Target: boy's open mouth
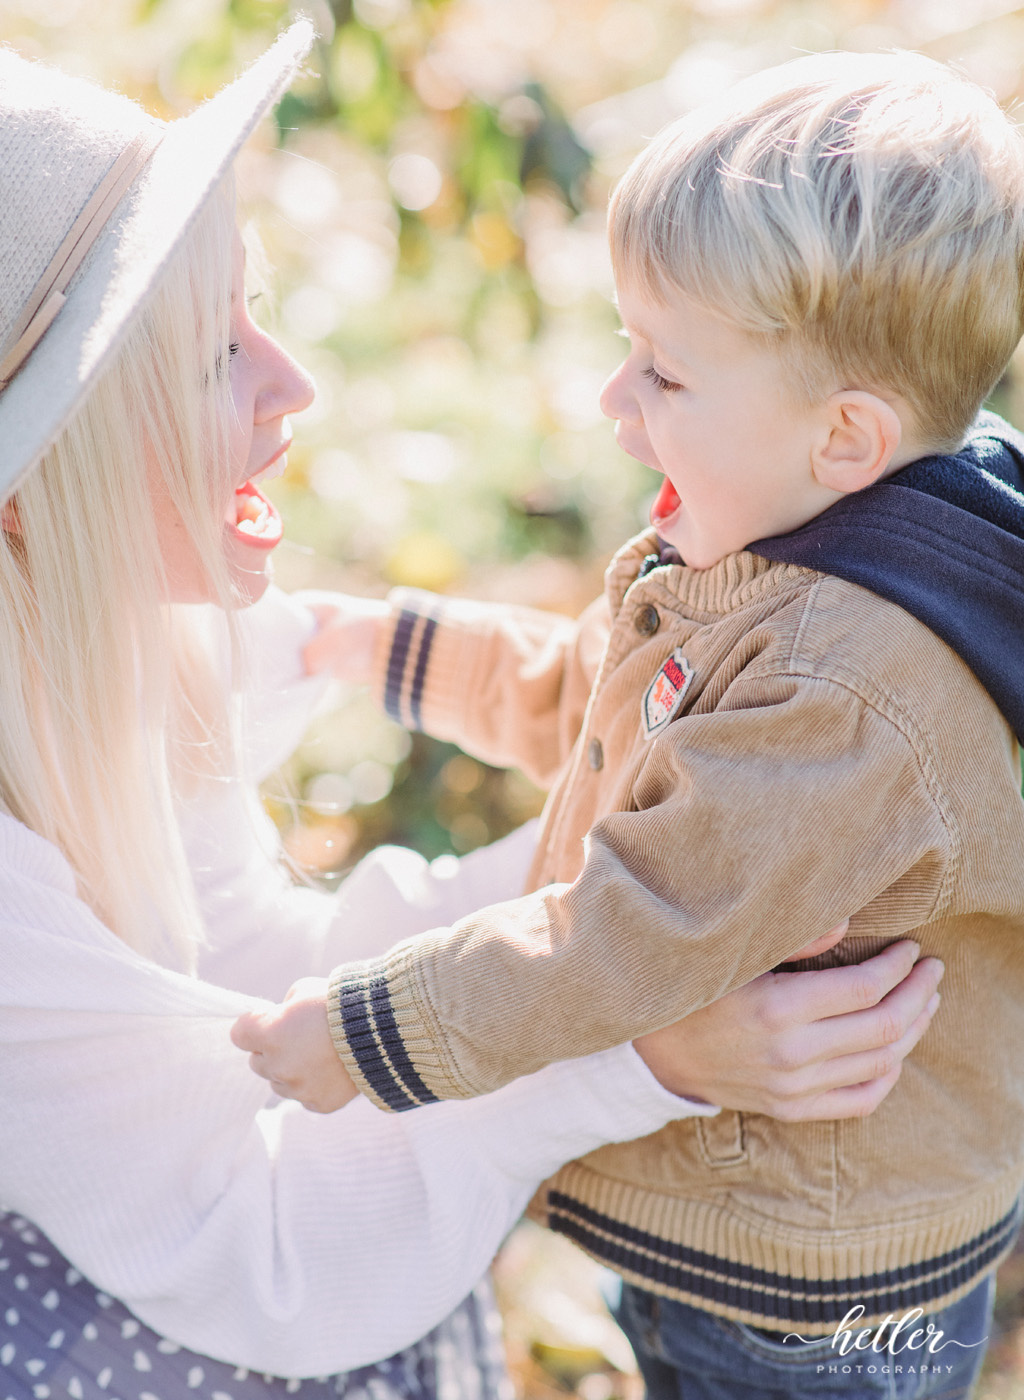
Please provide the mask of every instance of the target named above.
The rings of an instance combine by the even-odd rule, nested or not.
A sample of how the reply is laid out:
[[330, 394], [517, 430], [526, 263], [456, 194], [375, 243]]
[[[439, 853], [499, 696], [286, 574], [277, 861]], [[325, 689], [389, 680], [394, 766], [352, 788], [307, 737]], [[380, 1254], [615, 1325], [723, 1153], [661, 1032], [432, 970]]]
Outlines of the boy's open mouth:
[[228, 529], [250, 546], [259, 549], [272, 549], [280, 542], [283, 533], [282, 521], [275, 507], [251, 481], [247, 481], [235, 490], [235, 521], [228, 523]]
[[673, 516], [681, 504], [679, 496], [669, 479], [665, 477], [650, 510], [650, 522], [657, 529]]

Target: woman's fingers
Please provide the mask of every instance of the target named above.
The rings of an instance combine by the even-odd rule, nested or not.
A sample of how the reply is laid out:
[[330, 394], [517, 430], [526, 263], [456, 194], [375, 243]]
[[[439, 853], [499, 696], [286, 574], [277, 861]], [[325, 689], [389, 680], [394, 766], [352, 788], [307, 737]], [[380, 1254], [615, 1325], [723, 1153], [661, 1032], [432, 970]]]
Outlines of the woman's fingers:
[[898, 982], [874, 1004], [864, 1010], [828, 1015], [803, 1027], [797, 1032], [803, 1043], [792, 1051], [797, 1058], [823, 1060], [891, 1049], [903, 1043], [908, 1033], [928, 1006], [937, 989], [944, 971], [943, 964], [936, 958], [927, 958], [913, 966], [902, 980]]
[[786, 997], [780, 999], [792, 1024], [841, 1016], [874, 1008], [910, 974], [920, 954], [920, 946], [912, 940], [901, 940], [863, 962], [812, 972], [782, 972], [768, 975]]
[[849, 920], [848, 918], [827, 933], [812, 941], [792, 955], [792, 961], [798, 961], [818, 956], [834, 947], [845, 935], [849, 927]]
[[897, 1083], [902, 1069], [902, 1062], [885, 1076], [868, 1082], [845, 1086], [795, 1100], [775, 1114], [781, 1121], [792, 1122], [865, 1117], [874, 1111]]
[[842, 1086], [857, 1085], [885, 1077], [890, 1074], [915, 1047], [928, 1027], [940, 1003], [940, 996], [936, 991], [898, 1040], [885, 1045], [875, 1045], [860, 1052], [826, 1059], [813, 1068], [814, 1088], [821, 1091], [829, 1091]]
[[[803, 1061], [798, 1068], [780, 1070], [775, 1086], [779, 1107], [776, 1116], [804, 1119], [826, 1116], [848, 1116], [854, 1104], [870, 1101], [872, 1090], [867, 1086], [886, 1084], [878, 1098], [879, 1103], [895, 1082], [905, 1057], [913, 1050], [927, 1029], [940, 1003], [939, 993], [933, 993], [929, 1000], [896, 1040], [882, 1044], [872, 1039], [868, 1048], [856, 1053], [827, 1057], [815, 1062]], [[834, 1114], [824, 1115], [820, 1108], [826, 1100], [834, 1106]], [[839, 1095], [838, 1090], [855, 1089], [857, 1094]]]

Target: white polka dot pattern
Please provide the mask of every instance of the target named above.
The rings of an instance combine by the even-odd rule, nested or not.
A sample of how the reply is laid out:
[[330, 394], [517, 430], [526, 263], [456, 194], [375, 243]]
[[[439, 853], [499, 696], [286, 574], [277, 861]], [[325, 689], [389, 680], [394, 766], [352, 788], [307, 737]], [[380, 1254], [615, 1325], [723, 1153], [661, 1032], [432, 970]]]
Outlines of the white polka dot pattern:
[[110, 1295], [91, 1286], [32, 1225], [18, 1216], [0, 1209], [0, 1400], [179, 1400], [186, 1395], [201, 1400], [281, 1400], [294, 1395], [303, 1400], [467, 1400], [512, 1400], [512, 1389], [503, 1367], [498, 1316], [488, 1286], [479, 1287], [451, 1316], [418, 1344], [378, 1364], [336, 1376], [302, 1380], [251, 1373], [248, 1369], [200, 1356], [151, 1331]]

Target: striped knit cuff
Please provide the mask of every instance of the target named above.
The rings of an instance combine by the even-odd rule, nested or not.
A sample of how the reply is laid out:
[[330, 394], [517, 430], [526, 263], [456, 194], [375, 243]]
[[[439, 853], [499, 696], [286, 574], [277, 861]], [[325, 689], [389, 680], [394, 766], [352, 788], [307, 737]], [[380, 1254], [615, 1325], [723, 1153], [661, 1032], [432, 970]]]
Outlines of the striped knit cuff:
[[423, 594], [424, 607], [415, 610], [406, 606], [399, 611], [385, 665], [383, 703], [388, 716], [408, 729], [423, 730], [422, 701], [427, 672], [441, 607]]
[[[328, 994], [328, 1021], [336, 1050], [358, 1088], [380, 1108], [398, 1112], [464, 1094], [449, 1076], [428, 1036], [409, 987], [407, 957], [401, 950], [386, 957], [337, 967], [331, 977]], [[425, 1082], [425, 1075], [437, 1085], [437, 1092]]]

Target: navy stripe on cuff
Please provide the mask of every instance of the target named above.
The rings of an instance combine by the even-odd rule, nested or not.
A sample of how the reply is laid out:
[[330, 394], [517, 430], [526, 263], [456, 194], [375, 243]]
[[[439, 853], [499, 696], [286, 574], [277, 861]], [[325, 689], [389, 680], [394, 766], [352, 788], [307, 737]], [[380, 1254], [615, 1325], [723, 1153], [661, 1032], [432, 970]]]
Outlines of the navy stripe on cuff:
[[[408, 728], [422, 729], [422, 699], [430, 655], [438, 620], [434, 612], [419, 614], [409, 609], [403, 609], [400, 613], [392, 639], [386, 672], [384, 702], [385, 711], [392, 719]], [[408, 696], [403, 704], [403, 698], [408, 687]]]
[[403, 609], [400, 613], [393, 637], [388, 662], [385, 688], [384, 705], [387, 715], [400, 724], [404, 723], [401, 711], [401, 696], [406, 664], [413, 632], [417, 621], [417, 613]]
[[384, 964], [378, 964], [340, 984], [338, 993], [340, 1017], [347, 1042], [361, 1072], [376, 1095], [393, 1111], [404, 1111], [439, 1100], [425, 1084], [415, 1069], [405, 1047], [393, 1013]]
[[437, 625], [437, 618], [430, 614], [424, 616], [424, 625], [420, 636], [418, 653], [416, 660], [410, 697], [410, 712], [413, 727], [418, 730], [422, 728], [421, 704], [429, 657]]

